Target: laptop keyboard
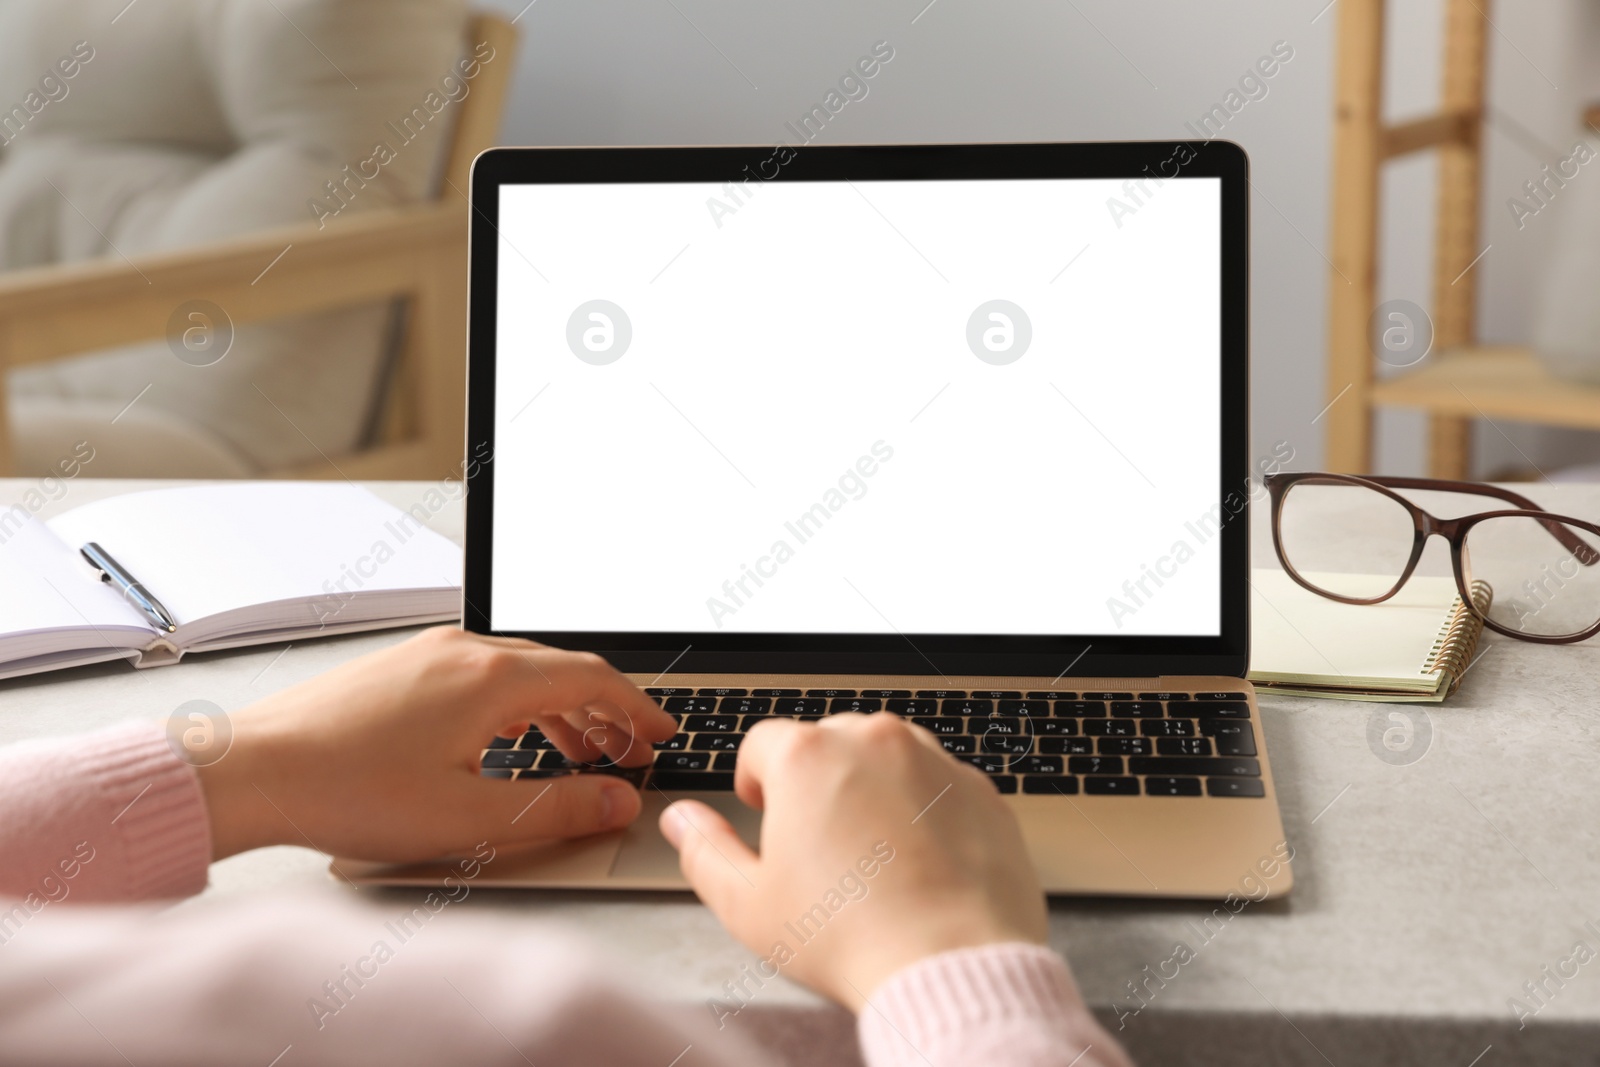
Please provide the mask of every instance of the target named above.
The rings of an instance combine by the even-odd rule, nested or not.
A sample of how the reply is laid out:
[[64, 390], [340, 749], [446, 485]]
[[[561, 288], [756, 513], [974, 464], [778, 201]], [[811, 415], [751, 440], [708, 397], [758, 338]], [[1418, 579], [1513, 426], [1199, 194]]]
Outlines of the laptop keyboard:
[[517, 739], [497, 738], [482, 756], [483, 774], [494, 777], [547, 778], [575, 773], [608, 773], [628, 778], [642, 789], [732, 791], [740, 744], [751, 726], [775, 716], [814, 722], [832, 713], [887, 711], [905, 717], [936, 735], [947, 750], [981, 770], [1001, 793], [1079, 795], [1264, 797], [1264, 790], [1246, 694], [1237, 692], [1119, 692], [687, 688], [651, 687], [645, 691], [679, 722], [679, 734], [656, 746], [651, 766], [627, 769], [604, 761], [581, 763], [567, 759], [536, 729]]

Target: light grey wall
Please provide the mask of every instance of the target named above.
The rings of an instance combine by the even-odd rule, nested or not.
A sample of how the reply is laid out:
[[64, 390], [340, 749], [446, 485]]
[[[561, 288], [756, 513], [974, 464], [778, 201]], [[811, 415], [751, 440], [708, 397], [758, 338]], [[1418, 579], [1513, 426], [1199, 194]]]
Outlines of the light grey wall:
[[[818, 142], [1174, 138], [1227, 93], [1278, 40], [1292, 46], [1295, 55], [1223, 132], [1246, 147], [1253, 160], [1253, 433], [1258, 453], [1288, 439], [1302, 468], [1321, 464], [1324, 380], [1333, 47], [1339, 0], [1158, 0], [1015, 0], [1001, 4], [959, 0], [818, 0], [780, 5], [709, 0], [497, 0], [492, 5], [516, 16], [524, 40], [503, 142], [535, 145], [775, 143], [876, 40], [888, 40], [896, 52], [863, 99], [846, 106]], [[1592, 56], [1597, 21], [1588, 0], [1520, 0], [1497, 6], [1491, 81], [1497, 116], [1491, 127], [1486, 242], [1494, 246], [1479, 264], [1485, 339], [1524, 339], [1542, 251], [1560, 228], [1559, 202], [1518, 232], [1503, 201], [1577, 136], [1579, 103], [1600, 86]], [[1428, 302], [1432, 167], [1423, 159], [1395, 168], [1383, 294]], [[1397, 116], [1420, 113], [1436, 100], [1441, 0], [1391, 0], [1390, 107]], [[1480, 429], [1482, 469], [1524, 464], [1517, 448], [1547, 469], [1575, 456], [1600, 456], [1593, 438], [1508, 427]], [[1420, 420], [1394, 414], [1380, 426], [1380, 466], [1394, 473], [1421, 471]]]

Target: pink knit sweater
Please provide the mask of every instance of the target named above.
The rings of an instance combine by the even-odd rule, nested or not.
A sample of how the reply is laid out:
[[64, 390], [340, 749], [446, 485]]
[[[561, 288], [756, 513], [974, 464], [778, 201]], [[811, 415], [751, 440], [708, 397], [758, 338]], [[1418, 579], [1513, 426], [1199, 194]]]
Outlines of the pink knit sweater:
[[[630, 1067], [769, 1064], [775, 1061], [730, 1029], [719, 1030], [707, 1012], [668, 1008], [635, 992], [577, 939], [546, 924], [445, 912], [417, 923], [407, 904], [372, 904], [324, 896], [226, 901], [170, 910], [132, 903], [197, 894], [206, 884], [210, 850], [206, 805], [195, 772], [170, 752], [158, 727], [144, 724], [63, 740], [0, 748], [0, 1045], [4, 1060], [34, 1064], [277, 1064], [342, 1063], [603, 1064]], [[859, 1016], [862, 1058], [873, 1067], [944, 1067], [948, 1065], [1129, 1067], [1127, 1056], [1089, 1014], [1062, 959], [1042, 947], [1016, 944], [945, 953], [904, 969], [882, 986]]]

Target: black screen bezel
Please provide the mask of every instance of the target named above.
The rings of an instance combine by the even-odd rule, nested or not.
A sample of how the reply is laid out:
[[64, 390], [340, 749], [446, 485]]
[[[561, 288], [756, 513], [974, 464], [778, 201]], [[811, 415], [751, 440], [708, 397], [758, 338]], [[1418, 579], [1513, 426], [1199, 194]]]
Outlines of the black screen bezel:
[[[530, 638], [559, 647], [597, 651], [624, 671], [685, 673], [890, 674], [1139, 677], [1188, 674], [1244, 677], [1249, 637], [1249, 500], [1252, 471], [1248, 451], [1249, 280], [1248, 157], [1231, 141], [946, 145], [757, 147], [495, 148], [477, 157], [473, 170], [471, 195], [466, 527], [463, 626], [473, 632]], [[1117, 178], [1146, 182], [1175, 176], [1221, 178], [1220, 302], [1221, 454], [1217, 500], [1244, 497], [1247, 506], [1222, 522], [1220, 632], [1216, 637], [1107, 634], [1046, 636], [972, 635], [539, 632], [492, 629], [492, 585], [499, 188], [506, 184], [693, 181], [721, 183], [746, 176], [772, 181]]]

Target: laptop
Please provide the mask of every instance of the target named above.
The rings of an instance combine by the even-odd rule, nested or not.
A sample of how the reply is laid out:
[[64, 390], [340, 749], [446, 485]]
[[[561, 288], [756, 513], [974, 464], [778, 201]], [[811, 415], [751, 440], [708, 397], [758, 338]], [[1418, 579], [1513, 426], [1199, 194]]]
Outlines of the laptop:
[[[760, 819], [731, 793], [741, 739], [774, 715], [813, 721], [848, 710], [905, 716], [987, 774], [1015, 813], [1048, 893], [1157, 897], [1281, 896], [1293, 881], [1259, 711], [1246, 675], [1249, 630], [1248, 502], [1259, 484], [1247, 450], [1248, 159], [1236, 145], [1214, 141], [1068, 144], [493, 149], [477, 159], [472, 183], [465, 627], [602, 653], [680, 721], [647, 770], [575, 766], [536, 732], [484, 751], [484, 774], [516, 780], [579, 773], [629, 773], [646, 799], [642, 817], [626, 831], [498, 854], [475, 884], [627, 890], [687, 889], [656, 818], [670, 800], [691, 795], [723, 810], [754, 846]], [[339, 863], [355, 882], [435, 885], [453, 866]]]

